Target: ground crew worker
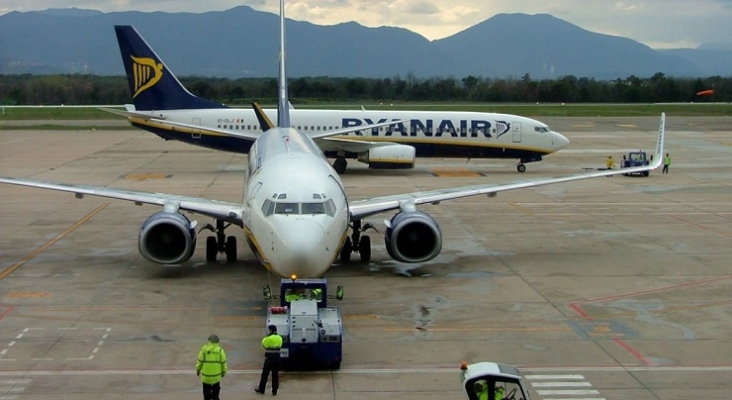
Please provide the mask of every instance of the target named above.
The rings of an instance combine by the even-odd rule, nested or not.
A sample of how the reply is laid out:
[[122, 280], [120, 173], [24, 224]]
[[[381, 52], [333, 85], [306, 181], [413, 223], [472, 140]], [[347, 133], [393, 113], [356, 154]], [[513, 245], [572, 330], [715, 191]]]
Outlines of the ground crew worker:
[[664, 165], [662, 170], [662, 174], [667, 174], [671, 161], [671, 159], [669, 153], [666, 153], [666, 155], [664, 159]]
[[614, 167], [614, 162], [612, 158], [612, 156], [609, 156], [606, 161], [606, 169], [613, 169]]
[[488, 389], [487, 382], [483, 380], [478, 380], [474, 385], [474, 390], [477, 396], [478, 400], [488, 400]]
[[505, 389], [501, 386], [497, 386], [495, 389], [494, 399], [497, 400], [502, 400], [503, 398]]
[[259, 385], [255, 390], [257, 393], [264, 394], [266, 385], [270, 371], [272, 372], [272, 394], [276, 396], [279, 386], [279, 379], [278, 375], [280, 363], [280, 351], [283, 341], [282, 337], [277, 334], [277, 327], [274, 325], [268, 325], [269, 334], [262, 339], [262, 346], [265, 351], [265, 358], [260, 380]]
[[217, 335], [213, 334], [208, 337], [208, 343], [203, 346], [199, 353], [196, 368], [196, 373], [201, 379], [203, 387], [203, 392], [204, 400], [219, 400], [219, 396], [221, 388], [220, 382], [225, 375], [228, 369], [227, 364], [227, 358], [224, 350], [219, 345], [220, 340]]
[[311, 295], [311, 299], [316, 299], [314, 300], [320, 301], [322, 297], [322, 289], [318, 288], [316, 288], [312, 290]]

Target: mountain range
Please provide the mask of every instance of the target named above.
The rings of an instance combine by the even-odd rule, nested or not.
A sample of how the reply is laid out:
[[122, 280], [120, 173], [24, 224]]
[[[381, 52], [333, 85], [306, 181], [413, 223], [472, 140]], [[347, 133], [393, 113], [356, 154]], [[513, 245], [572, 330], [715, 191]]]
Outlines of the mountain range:
[[[687, 77], [732, 76], [732, 45], [723, 43], [703, 45], [695, 49], [656, 50], [630, 39], [591, 32], [547, 14], [499, 14], [450, 37], [431, 41], [409, 30], [393, 27], [368, 28], [354, 22], [325, 26], [294, 20], [287, 20], [288, 73], [291, 77], [314, 76], [388, 78], [399, 75], [425, 78], [433, 76], [519, 78], [528, 73], [534, 79], [557, 78], [570, 75], [600, 79], [625, 78], [629, 76], [649, 77], [658, 72], [671, 76]], [[233, 78], [275, 76], [278, 50], [278, 16], [242, 5], [229, 10], [203, 13], [125, 12], [103, 13], [98, 11], [75, 9], [55, 9], [31, 12], [11, 12], [0, 16], [0, 74], [53, 74], [86, 73], [101, 75], [124, 75], [113, 25], [133, 25], [176, 74]]]

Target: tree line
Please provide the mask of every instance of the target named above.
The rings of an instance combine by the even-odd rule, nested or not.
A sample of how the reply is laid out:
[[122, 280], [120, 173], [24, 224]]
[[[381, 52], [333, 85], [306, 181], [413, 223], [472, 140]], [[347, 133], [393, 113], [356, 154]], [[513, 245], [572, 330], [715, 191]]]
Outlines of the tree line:
[[[527, 74], [520, 78], [499, 79], [470, 76], [460, 79], [452, 77], [417, 78], [411, 75], [388, 78], [354, 78], [308, 77], [290, 79], [289, 92], [293, 102], [350, 101], [427, 102], [432, 101], [530, 103], [638, 103], [732, 101], [732, 77], [685, 78], [671, 77], [658, 73], [648, 78], [632, 76], [610, 80], [564, 76], [557, 79], [534, 80]], [[0, 105], [106, 105], [131, 103], [126, 77], [117, 76], [73, 75], [0, 75]], [[275, 102], [277, 82], [275, 78], [245, 78], [237, 79], [189, 77], [179, 79], [193, 93], [201, 97], [229, 104], [247, 104], [254, 100], [267, 104]], [[714, 89], [714, 95], [700, 96], [696, 94], [709, 89]]]

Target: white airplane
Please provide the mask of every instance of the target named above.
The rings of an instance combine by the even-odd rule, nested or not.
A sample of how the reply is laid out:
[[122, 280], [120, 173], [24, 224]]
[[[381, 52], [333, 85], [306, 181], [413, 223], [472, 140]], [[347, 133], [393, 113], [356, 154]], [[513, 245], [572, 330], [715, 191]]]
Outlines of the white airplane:
[[[234, 224], [244, 229], [247, 242], [263, 265], [281, 276], [316, 277], [325, 273], [339, 254], [344, 262], [355, 249], [364, 261], [371, 258], [370, 237], [361, 235], [367, 224], [361, 225], [364, 218], [389, 211], [397, 211], [391, 220], [386, 222], [385, 243], [390, 256], [401, 262], [416, 263], [428, 261], [438, 255], [443, 244], [440, 227], [430, 215], [417, 210], [417, 206], [427, 203], [434, 204], [462, 197], [481, 195], [492, 197], [503, 191], [655, 169], [662, 161], [666, 115], [661, 116], [654, 163], [648, 166], [591, 172], [558, 177], [523, 180], [498, 184], [487, 184], [392, 195], [350, 202], [340, 178], [310, 135], [292, 127], [289, 112], [288, 91], [285, 69], [284, 0], [280, 1], [280, 49], [277, 127], [256, 107], [259, 123], [267, 129], [253, 142], [248, 159], [248, 177], [242, 203], [225, 202], [201, 198], [92, 186], [57, 183], [18, 178], [0, 177], [0, 183], [11, 184], [70, 192], [78, 198], [90, 195], [161, 206], [163, 211], [156, 212], [143, 223], [139, 235], [139, 251], [147, 259], [155, 263], [178, 264], [190, 259], [196, 247], [196, 221], [192, 222], [181, 212], [190, 212], [209, 216], [217, 220], [216, 237], [207, 238], [206, 259], [215, 259], [218, 252], [225, 252], [228, 260], [236, 259], [236, 239], [224, 236], [225, 223]], [[348, 236], [349, 224], [353, 234]]]
[[[361, 110], [290, 110], [290, 114], [293, 127], [309, 135], [330, 131], [339, 128], [349, 128], [390, 121], [395, 122], [383, 127], [346, 132], [342, 135], [319, 138], [315, 141], [328, 158], [334, 158], [333, 167], [340, 174], [346, 170], [348, 158], [357, 159], [376, 169], [413, 168], [417, 157], [442, 157], [518, 159], [517, 171], [525, 172], [525, 163], [539, 161], [545, 156], [566, 147], [570, 141], [540, 121], [514, 115], [476, 112], [389, 111]], [[130, 26], [115, 26], [116, 33], [134, 105], [127, 105], [127, 111], [108, 109], [103, 110], [127, 117], [131, 125], [151, 132], [167, 140], [178, 140], [191, 144], [224, 151], [247, 153], [260, 134], [260, 125], [252, 109], [233, 108], [194, 96], [187, 90], [134, 28]], [[264, 110], [270, 119], [275, 119], [276, 109]]]

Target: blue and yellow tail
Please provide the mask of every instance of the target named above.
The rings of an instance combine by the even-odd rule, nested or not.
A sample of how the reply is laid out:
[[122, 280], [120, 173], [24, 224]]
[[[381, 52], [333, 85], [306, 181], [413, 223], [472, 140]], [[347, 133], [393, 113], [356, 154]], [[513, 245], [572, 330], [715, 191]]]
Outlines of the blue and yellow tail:
[[221, 104], [195, 96], [186, 89], [146, 42], [132, 26], [115, 26], [119, 46], [128, 79], [129, 88], [136, 110], [140, 111], [159, 110], [195, 109], [228, 108]]

